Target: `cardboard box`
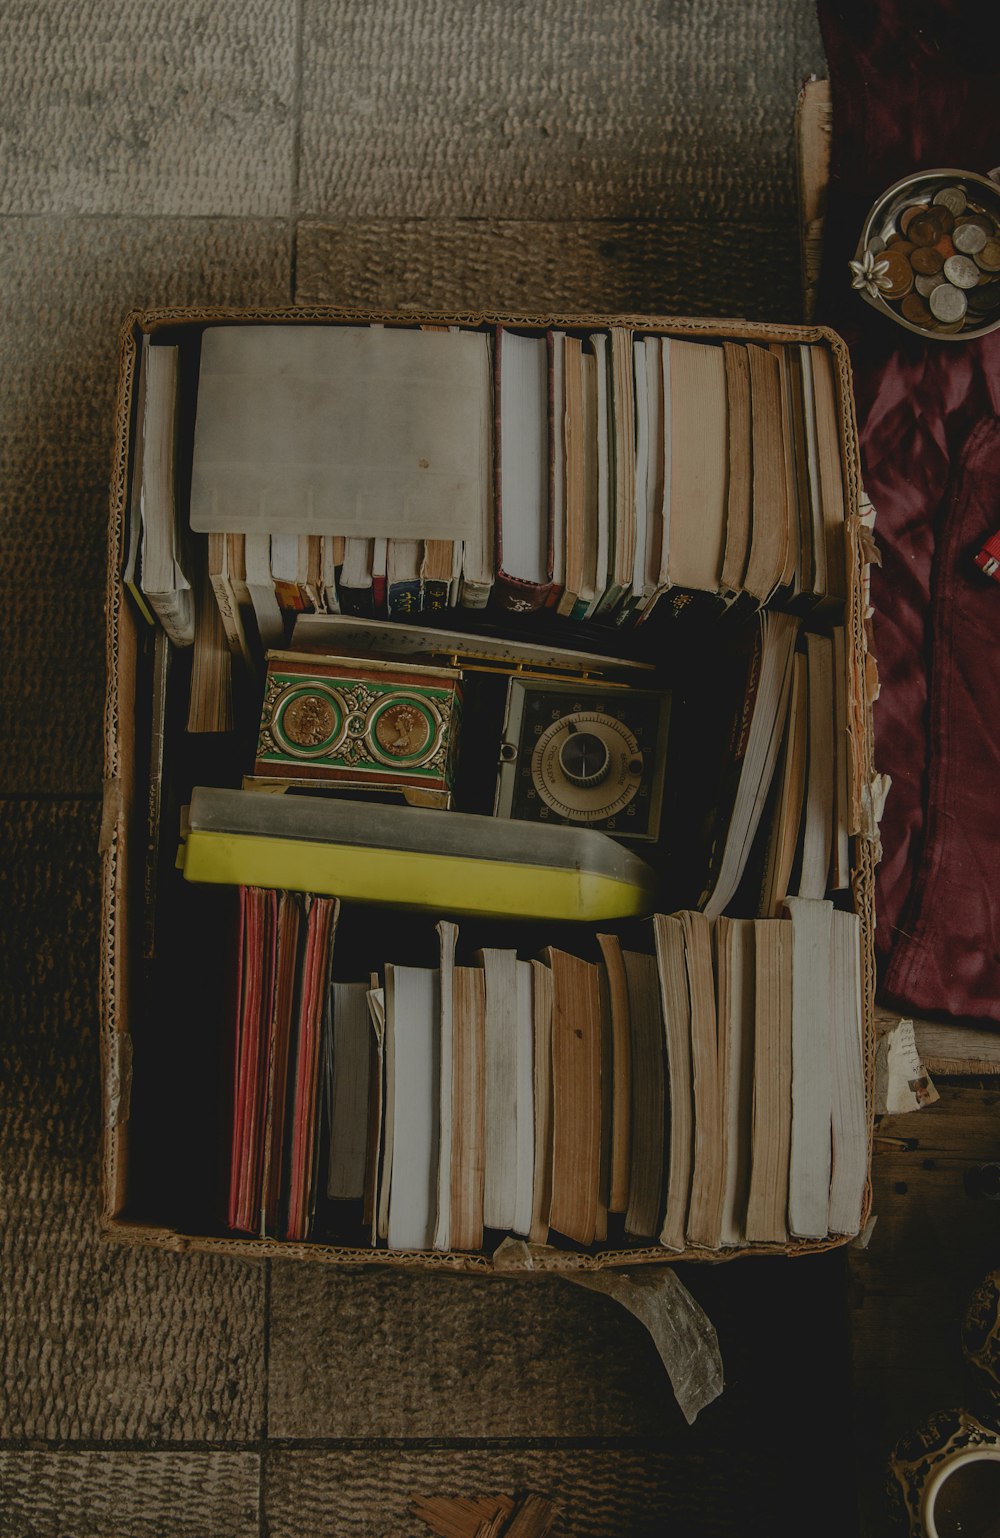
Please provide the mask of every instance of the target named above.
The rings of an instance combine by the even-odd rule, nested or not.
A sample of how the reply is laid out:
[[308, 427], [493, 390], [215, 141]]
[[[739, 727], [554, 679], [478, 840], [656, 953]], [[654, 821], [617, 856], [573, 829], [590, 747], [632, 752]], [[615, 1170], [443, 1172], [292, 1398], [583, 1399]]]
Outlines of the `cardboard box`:
[[[766, 343], [825, 343], [833, 355], [839, 399], [845, 496], [848, 592], [845, 615], [852, 695], [848, 707], [854, 758], [853, 901], [862, 923], [864, 1016], [870, 1164], [874, 1054], [874, 872], [878, 851], [876, 779], [872, 759], [871, 701], [878, 690], [874, 662], [868, 650], [867, 571], [874, 549], [862, 496], [849, 358], [843, 341], [824, 328], [770, 325], [721, 320], [594, 315], [562, 317], [473, 314], [454, 316], [349, 312], [327, 307], [269, 310], [163, 309], [129, 314], [122, 329], [110, 507], [107, 578], [107, 680], [104, 799], [100, 851], [102, 866], [101, 1018], [104, 1118], [103, 1165], [103, 1229], [119, 1241], [181, 1251], [191, 1249], [247, 1257], [279, 1256], [341, 1264], [388, 1264], [480, 1274], [580, 1270], [667, 1263], [677, 1259], [721, 1260], [754, 1251], [813, 1252], [846, 1242], [839, 1238], [721, 1251], [667, 1251], [658, 1245], [583, 1254], [507, 1241], [497, 1255], [416, 1253], [228, 1236], [217, 1222], [186, 1223], [183, 1200], [171, 1192], [171, 1170], [158, 1161], [162, 1130], [186, 1112], [163, 1102], [170, 1086], [170, 1029], [159, 1030], [154, 1050], [134, 1051], [144, 1032], [142, 920], [147, 782], [144, 760], [148, 750], [136, 721], [148, 711], [150, 633], [122, 587], [121, 574], [138, 344], [143, 331], [164, 339], [177, 330], [219, 324], [449, 323], [476, 326], [506, 323], [528, 327], [604, 327], [614, 324], [691, 339], [731, 338]], [[158, 1066], [167, 1068], [163, 1095], [155, 1087]], [[214, 1072], [209, 1051], [204, 1059], [208, 1079]], [[863, 1221], [870, 1208], [870, 1186], [866, 1191]]]

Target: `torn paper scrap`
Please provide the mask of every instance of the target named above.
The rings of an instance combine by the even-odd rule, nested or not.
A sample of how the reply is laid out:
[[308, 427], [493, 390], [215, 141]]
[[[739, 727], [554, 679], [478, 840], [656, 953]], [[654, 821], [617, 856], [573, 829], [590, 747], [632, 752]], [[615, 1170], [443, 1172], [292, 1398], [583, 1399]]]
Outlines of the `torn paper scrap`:
[[648, 1329], [668, 1375], [678, 1403], [688, 1423], [693, 1424], [699, 1412], [721, 1394], [723, 1387], [723, 1369], [715, 1327], [670, 1267], [629, 1271], [605, 1271], [565, 1275], [568, 1281], [608, 1295], [634, 1315]]
[[875, 1108], [877, 1114], [898, 1114], [918, 1110], [940, 1098], [920, 1058], [915, 1039], [913, 1021], [902, 1018], [878, 1039], [876, 1058]]

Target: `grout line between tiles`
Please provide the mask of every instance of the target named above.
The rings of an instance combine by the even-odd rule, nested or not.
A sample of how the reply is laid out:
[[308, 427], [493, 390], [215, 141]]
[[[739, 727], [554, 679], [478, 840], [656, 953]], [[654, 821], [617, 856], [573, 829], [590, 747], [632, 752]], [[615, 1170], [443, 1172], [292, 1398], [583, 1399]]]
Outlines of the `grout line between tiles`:
[[407, 1451], [415, 1453], [446, 1451], [540, 1451], [645, 1452], [668, 1451], [684, 1453], [671, 1436], [644, 1435], [608, 1436], [410, 1437], [403, 1436], [307, 1437], [269, 1437], [264, 1444], [261, 1439], [227, 1441], [143, 1439], [74, 1439], [0, 1438], [0, 1455], [24, 1453], [68, 1454], [88, 1453], [181, 1454], [194, 1453], [236, 1455], [255, 1453], [260, 1457], [262, 1481], [265, 1454], [281, 1452], [326, 1452]]
[[103, 798], [101, 791], [86, 792], [82, 791], [54, 792], [28, 791], [0, 792], [0, 803], [6, 802], [15, 803], [36, 802], [57, 804], [78, 802], [88, 804], [100, 803]]

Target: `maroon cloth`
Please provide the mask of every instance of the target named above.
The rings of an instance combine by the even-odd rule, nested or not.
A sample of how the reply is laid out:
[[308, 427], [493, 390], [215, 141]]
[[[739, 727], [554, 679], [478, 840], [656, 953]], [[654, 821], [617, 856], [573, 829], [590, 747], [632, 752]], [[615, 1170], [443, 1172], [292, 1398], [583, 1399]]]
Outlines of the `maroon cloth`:
[[886, 187], [917, 170], [950, 167], [985, 173], [1000, 163], [1000, 7], [995, 0], [877, 0], [873, 3], [818, 1], [829, 67], [833, 118], [832, 162], [819, 319], [841, 332], [852, 351], [864, 484], [877, 513], [876, 531], [884, 566], [873, 574], [874, 637], [883, 693], [875, 707], [876, 766], [893, 779], [882, 827], [883, 859], [877, 882], [877, 946], [882, 996], [913, 1011], [1000, 1022], [1000, 587], [980, 573], [972, 559], [985, 538], [1000, 527], [1000, 332], [968, 342], [925, 341], [880, 317], [851, 289], [849, 267], [867, 211]]

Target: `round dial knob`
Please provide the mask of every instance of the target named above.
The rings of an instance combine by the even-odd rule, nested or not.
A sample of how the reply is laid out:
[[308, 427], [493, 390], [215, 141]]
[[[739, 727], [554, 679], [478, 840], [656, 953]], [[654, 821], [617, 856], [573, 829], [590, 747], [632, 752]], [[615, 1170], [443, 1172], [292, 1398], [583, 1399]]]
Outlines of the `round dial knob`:
[[583, 731], [572, 731], [565, 739], [559, 750], [560, 767], [568, 780], [580, 787], [596, 786], [607, 777], [611, 766], [611, 758], [608, 746], [603, 738], [594, 733]]

